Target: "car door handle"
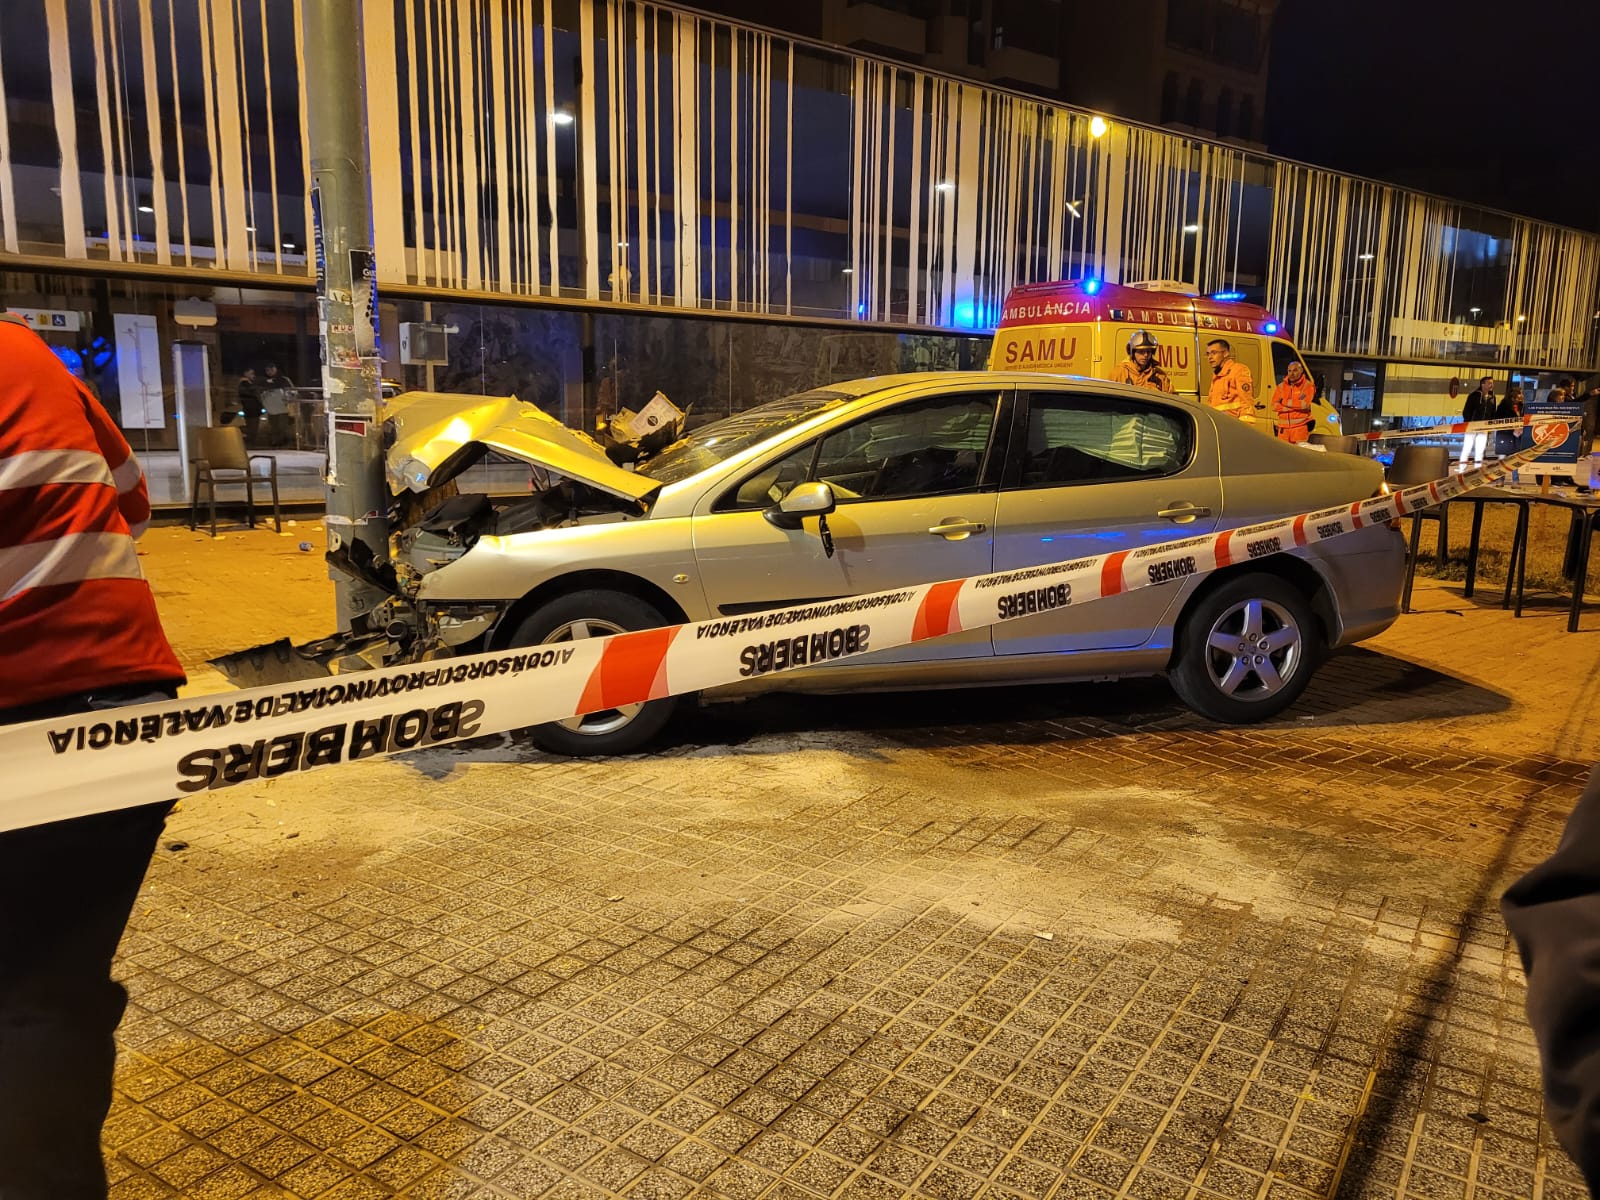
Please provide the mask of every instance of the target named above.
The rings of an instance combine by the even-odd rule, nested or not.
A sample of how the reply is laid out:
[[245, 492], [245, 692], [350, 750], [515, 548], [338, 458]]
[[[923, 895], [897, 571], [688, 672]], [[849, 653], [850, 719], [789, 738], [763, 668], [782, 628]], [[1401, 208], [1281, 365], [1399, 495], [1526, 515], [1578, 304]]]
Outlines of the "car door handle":
[[1157, 515], [1162, 518], [1170, 520], [1176, 523], [1185, 523], [1200, 517], [1210, 517], [1212, 513], [1211, 507], [1183, 503], [1159, 510]]
[[939, 524], [929, 528], [928, 532], [933, 535], [942, 536], [951, 540], [959, 540], [973, 533], [981, 533], [987, 528], [983, 522], [973, 522], [960, 519], [947, 519]]

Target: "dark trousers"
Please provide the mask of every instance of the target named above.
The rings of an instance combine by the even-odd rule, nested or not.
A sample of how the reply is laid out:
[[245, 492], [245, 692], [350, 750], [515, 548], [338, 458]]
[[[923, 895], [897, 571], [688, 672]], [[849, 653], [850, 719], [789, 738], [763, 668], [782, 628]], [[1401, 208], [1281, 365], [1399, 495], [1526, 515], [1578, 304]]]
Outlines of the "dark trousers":
[[[171, 805], [170, 801], [0, 833], [0, 1199], [11, 1200], [103, 1200], [108, 1190], [99, 1134], [111, 1102], [115, 1030], [126, 1006], [126, 990], [110, 978], [111, 963]], [[0, 724], [164, 699], [175, 691], [144, 684], [17, 710], [0, 710]]]
[[247, 405], [243, 411], [244, 438], [247, 445], [256, 445], [258, 433], [263, 411], [262, 407], [257, 403], [253, 405]]

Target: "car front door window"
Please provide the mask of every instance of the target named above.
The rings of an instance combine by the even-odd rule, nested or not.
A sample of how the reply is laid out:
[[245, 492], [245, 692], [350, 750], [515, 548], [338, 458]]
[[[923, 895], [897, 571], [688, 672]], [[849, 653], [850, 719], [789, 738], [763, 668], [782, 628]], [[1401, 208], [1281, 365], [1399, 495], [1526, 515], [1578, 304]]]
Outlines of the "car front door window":
[[969, 492], [977, 489], [995, 418], [997, 396], [989, 395], [943, 397], [909, 403], [865, 419], [823, 438], [811, 477], [831, 485], [840, 503], [856, 500], [889, 500]]
[[950, 396], [911, 402], [861, 420], [793, 450], [746, 477], [716, 504], [717, 512], [765, 508], [782, 500], [795, 485], [810, 479], [829, 483], [838, 502], [907, 499], [978, 490], [993, 430], [998, 401], [996, 394]]

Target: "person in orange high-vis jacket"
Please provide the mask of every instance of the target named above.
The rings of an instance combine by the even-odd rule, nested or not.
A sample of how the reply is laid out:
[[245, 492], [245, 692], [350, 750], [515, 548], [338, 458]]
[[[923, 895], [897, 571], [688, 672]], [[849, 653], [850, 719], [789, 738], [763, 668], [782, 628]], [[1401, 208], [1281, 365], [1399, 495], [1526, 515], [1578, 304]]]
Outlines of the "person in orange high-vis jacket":
[[[185, 677], [159, 623], [153, 596], [140, 568], [133, 540], [150, 519], [149, 501], [140, 467], [110, 416], [20, 317], [0, 312], [0, 721], [18, 723], [171, 698]], [[0, 832], [0, 1197], [102, 1200], [108, 1193], [99, 1135], [111, 1100], [115, 1032], [126, 1003], [126, 991], [110, 977], [111, 962], [171, 804], [162, 802]]]
[[1312, 406], [1315, 396], [1315, 384], [1305, 375], [1303, 364], [1296, 358], [1286, 368], [1285, 377], [1276, 387], [1271, 398], [1277, 438], [1292, 443], [1302, 443], [1309, 439], [1312, 423]]
[[1253, 379], [1248, 367], [1231, 357], [1231, 346], [1226, 340], [1218, 338], [1208, 342], [1205, 353], [1214, 373], [1207, 399], [1208, 405], [1251, 425], [1255, 424], [1255, 395]]

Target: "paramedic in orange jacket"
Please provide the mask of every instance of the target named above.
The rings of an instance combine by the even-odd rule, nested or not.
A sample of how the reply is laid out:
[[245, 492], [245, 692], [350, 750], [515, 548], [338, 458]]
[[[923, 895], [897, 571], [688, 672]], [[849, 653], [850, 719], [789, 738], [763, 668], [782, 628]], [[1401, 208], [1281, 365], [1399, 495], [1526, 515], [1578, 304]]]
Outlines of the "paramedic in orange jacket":
[[[140, 467], [110, 416], [22, 318], [0, 313], [0, 560], [0, 725], [54, 718], [70, 728], [77, 714], [172, 698], [185, 675], [161, 628], [150, 586], [142, 576], [134, 541], [150, 518], [148, 495]], [[101, 1130], [112, 1096], [115, 1033], [128, 996], [110, 974], [114, 955], [171, 803], [148, 804], [0, 832], [0, 1197], [22, 1200], [104, 1200], [108, 1183], [100, 1147]]]
[[1289, 362], [1284, 379], [1276, 386], [1271, 398], [1277, 438], [1292, 443], [1303, 443], [1309, 438], [1312, 424], [1311, 408], [1315, 395], [1315, 384], [1305, 375], [1302, 363], [1297, 359]]
[[1215, 374], [1206, 400], [1210, 406], [1253, 426], [1255, 422], [1255, 395], [1253, 381], [1249, 367], [1231, 357], [1231, 346], [1226, 340], [1218, 338], [1207, 343], [1205, 354]]
[[1173, 383], [1158, 361], [1158, 343], [1154, 336], [1145, 330], [1139, 330], [1130, 336], [1127, 345], [1127, 358], [1114, 367], [1110, 381], [1148, 388], [1170, 394], [1176, 392]]

